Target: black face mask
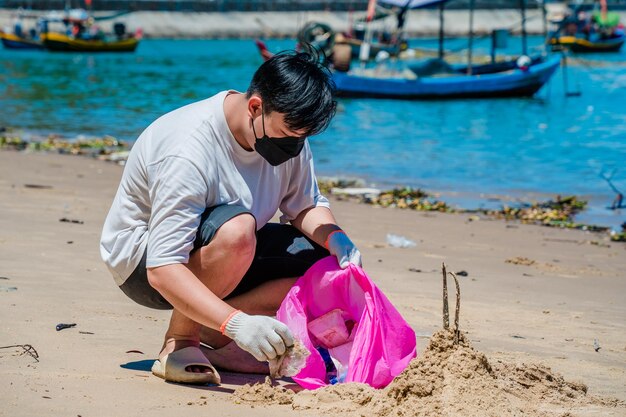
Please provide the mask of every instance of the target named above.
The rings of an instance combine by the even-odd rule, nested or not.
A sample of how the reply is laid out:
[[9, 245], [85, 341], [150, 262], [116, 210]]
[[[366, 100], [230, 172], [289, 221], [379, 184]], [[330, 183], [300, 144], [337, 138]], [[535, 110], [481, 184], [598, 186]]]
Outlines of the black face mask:
[[256, 140], [255, 149], [259, 154], [273, 166], [279, 165], [294, 157], [298, 156], [302, 150], [306, 141], [306, 137], [294, 137], [290, 136], [279, 138], [273, 138], [266, 135], [264, 123], [264, 115], [262, 111], [263, 137], [258, 138], [254, 127], [254, 123], [252, 123], [253, 132]]

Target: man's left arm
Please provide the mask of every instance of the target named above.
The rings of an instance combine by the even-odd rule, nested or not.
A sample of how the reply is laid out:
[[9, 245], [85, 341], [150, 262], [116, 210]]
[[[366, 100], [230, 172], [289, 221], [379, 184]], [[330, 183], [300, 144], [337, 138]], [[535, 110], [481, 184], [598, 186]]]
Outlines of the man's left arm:
[[290, 176], [289, 190], [280, 205], [280, 209], [284, 216], [280, 218], [282, 223], [288, 221], [305, 235], [318, 244], [328, 249], [330, 253], [336, 257], [341, 268], [345, 268], [351, 263], [361, 266], [361, 254], [353, 243], [338, 225], [329, 207], [328, 200], [321, 195], [314, 172], [313, 158], [307, 142]]
[[291, 224], [316, 243], [328, 249], [331, 254], [336, 257], [341, 268], [344, 269], [351, 263], [360, 266], [362, 265], [360, 252], [344, 231], [338, 225], [330, 209], [322, 206], [318, 206], [312, 208], [306, 209], [299, 213], [297, 217], [291, 221]]

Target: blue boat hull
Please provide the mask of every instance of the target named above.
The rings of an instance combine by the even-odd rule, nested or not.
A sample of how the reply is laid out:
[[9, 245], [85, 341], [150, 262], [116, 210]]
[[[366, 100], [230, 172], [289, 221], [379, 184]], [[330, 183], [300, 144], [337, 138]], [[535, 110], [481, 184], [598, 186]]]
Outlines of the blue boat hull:
[[337, 87], [338, 95], [345, 97], [414, 99], [478, 98], [497, 97], [521, 97], [534, 95], [552, 76], [560, 64], [560, 57], [553, 56], [542, 62], [534, 64], [528, 70], [514, 69], [503, 72], [479, 75], [454, 75], [442, 77], [423, 77], [415, 79], [396, 79], [372, 78], [355, 75], [349, 73], [335, 72], [333, 78]]
[[36, 41], [22, 40], [17, 40], [7, 39], [2, 36], [1, 40], [4, 47], [8, 49], [44, 49], [44, 45]]

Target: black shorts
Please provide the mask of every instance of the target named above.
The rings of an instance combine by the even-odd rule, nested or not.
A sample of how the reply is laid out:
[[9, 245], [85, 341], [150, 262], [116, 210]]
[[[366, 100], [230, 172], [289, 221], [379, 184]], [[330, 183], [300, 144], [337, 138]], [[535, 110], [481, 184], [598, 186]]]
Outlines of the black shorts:
[[[329, 255], [328, 251], [305, 236], [291, 225], [273, 223], [269, 223], [257, 231], [257, 243], [253, 262], [239, 284], [227, 298], [247, 292], [263, 283], [274, 279], [296, 277], [302, 276], [315, 262]], [[119, 288], [130, 298], [137, 303], [150, 308], [166, 310], [172, 308], [171, 304], [160, 295], [148, 282], [146, 263], [146, 254], [145, 252], [139, 264], [128, 279]], [[192, 252], [209, 244], [220, 227], [235, 216], [246, 213], [250, 214], [249, 210], [237, 205], [222, 205], [206, 209], [202, 216]]]

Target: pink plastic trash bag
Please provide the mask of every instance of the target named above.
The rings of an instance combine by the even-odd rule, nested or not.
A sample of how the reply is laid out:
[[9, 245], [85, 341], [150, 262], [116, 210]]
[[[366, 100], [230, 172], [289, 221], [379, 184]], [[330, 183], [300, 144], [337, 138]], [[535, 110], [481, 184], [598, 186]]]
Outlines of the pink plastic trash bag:
[[[327, 365], [317, 349], [323, 343], [312, 334], [309, 323], [331, 312], [333, 312], [321, 320], [336, 320], [333, 310], [339, 309], [345, 322], [354, 324], [346, 344], [329, 349], [338, 372], [345, 372], [345, 382], [359, 382], [366, 383], [375, 388], [382, 388], [389, 384], [395, 376], [399, 375], [416, 355], [416, 340], [414, 332], [381, 291], [375, 285], [361, 268], [351, 264], [344, 270], [340, 269], [335, 257], [328, 257], [317, 262], [296, 282], [283, 301], [277, 313], [277, 318], [288, 326], [296, 338], [300, 339], [305, 347], [311, 352], [304, 367], [293, 379], [304, 388], [313, 389], [328, 385]], [[319, 334], [318, 323], [314, 323], [313, 329]]]

